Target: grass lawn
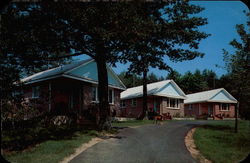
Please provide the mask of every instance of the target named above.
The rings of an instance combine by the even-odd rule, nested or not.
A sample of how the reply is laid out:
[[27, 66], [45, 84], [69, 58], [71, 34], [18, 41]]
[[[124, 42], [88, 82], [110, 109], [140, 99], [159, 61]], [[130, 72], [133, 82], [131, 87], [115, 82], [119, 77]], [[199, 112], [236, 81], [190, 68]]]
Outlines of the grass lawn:
[[76, 132], [72, 138], [68, 139], [56, 140], [52, 140], [46, 141], [42, 143], [31, 149], [21, 152], [16, 152], [9, 155], [4, 155], [4, 158], [12, 163], [16, 162], [17, 163], [26, 163], [30, 162], [39, 163], [56, 163], [60, 161], [65, 157], [68, 156], [73, 153], [77, 147], [82, 146], [80, 145], [87, 142], [97, 134], [97, 132], [93, 130], [91, 130], [87, 132], [79, 132], [81, 131]]
[[[78, 131], [72, 134], [73, 136], [62, 138], [55, 140], [51, 140], [45, 141], [41, 143], [36, 146], [29, 149], [27, 149], [21, 152], [13, 152], [10, 154], [3, 154], [4, 158], [10, 162], [15, 163], [25, 163], [29, 162], [42, 163], [58, 163], [64, 158], [68, 156], [73, 153], [74, 153], [75, 149], [82, 145], [84, 143], [86, 143], [91, 140], [91, 138], [101, 135], [105, 134], [107, 132], [101, 132], [101, 133], [94, 130], [86, 130], [84, 131]], [[133, 120], [135, 121], [116, 122], [112, 123], [113, 128], [114, 127], [121, 127], [138, 126], [148, 124], [153, 124], [154, 120]], [[108, 132], [109, 133], [114, 134], [118, 132], [116, 129], [114, 129]]]
[[112, 125], [114, 127], [122, 127], [137, 126], [149, 124], [153, 124], [155, 122], [152, 120], [133, 120], [129, 121], [117, 122], [113, 122]]
[[210, 160], [216, 163], [225, 163], [225, 162], [229, 163], [238, 162], [244, 158], [249, 154], [250, 148], [250, 121], [239, 121], [238, 133], [234, 133], [234, 121], [212, 121], [211, 124], [198, 128], [194, 134], [194, 138], [196, 146], [205, 157]]

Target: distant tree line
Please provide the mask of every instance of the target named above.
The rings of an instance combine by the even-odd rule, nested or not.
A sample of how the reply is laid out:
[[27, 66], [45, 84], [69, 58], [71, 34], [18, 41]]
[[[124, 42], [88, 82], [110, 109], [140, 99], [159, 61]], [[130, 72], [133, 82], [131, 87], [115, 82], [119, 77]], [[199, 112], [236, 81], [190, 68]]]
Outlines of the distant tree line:
[[[194, 73], [193, 73], [189, 71], [182, 75], [178, 71], [174, 70], [168, 73], [168, 75], [164, 77], [163, 76], [157, 77], [152, 71], [147, 77], [148, 83], [152, 83], [155, 82], [169, 79], [170, 80], [174, 80], [186, 94], [209, 90], [226, 86], [228, 85], [224, 82], [228, 82], [228, 76], [223, 74], [220, 78], [213, 70], [208, 70], [206, 69], [201, 72], [201, 71], [197, 69]], [[141, 85], [143, 81], [142, 77], [135, 74], [130, 74], [124, 71], [119, 74], [120, 78], [123, 82], [127, 88], [134, 87]]]

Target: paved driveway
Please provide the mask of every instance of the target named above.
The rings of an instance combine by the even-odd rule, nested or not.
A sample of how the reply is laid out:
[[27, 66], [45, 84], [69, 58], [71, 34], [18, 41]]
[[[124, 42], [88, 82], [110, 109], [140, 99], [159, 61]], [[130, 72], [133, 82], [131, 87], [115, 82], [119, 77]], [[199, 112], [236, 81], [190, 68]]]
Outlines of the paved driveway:
[[184, 143], [184, 138], [189, 129], [200, 124], [207, 123], [206, 121], [175, 121], [171, 122], [168, 122], [162, 125], [147, 125], [136, 128], [127, 128], [122, 130], [115, 138], [111, 138], [103, 141], [97, 144], [86, 150], [69, 162], [74, 163], [82, 163], [86, 162], [97, 163], [135, 163], [133, 162], [150, 163], [191, 163], [196, 162], [191, 156], [187, 150]]

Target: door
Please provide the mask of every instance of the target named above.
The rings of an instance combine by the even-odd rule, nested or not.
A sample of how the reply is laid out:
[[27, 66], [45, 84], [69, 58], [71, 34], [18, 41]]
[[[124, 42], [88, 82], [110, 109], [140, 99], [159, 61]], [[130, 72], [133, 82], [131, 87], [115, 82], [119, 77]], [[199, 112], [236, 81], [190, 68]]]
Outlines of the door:
[[158, 98], [154, 98], [154, 111], [159, 114], [160, 114], [160, 99]]
[[213, 115], [213, 105], [212, 104], [208, 104], [208, 115]]

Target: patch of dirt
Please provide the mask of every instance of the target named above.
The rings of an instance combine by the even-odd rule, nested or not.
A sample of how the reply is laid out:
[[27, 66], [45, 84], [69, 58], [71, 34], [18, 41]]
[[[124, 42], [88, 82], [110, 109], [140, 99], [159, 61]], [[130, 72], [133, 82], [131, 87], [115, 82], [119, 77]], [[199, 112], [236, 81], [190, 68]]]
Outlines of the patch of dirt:
[[79, 148], [76, 149], [74, 153], [67, 157], [63, 159], [60, 163], [67, 163], [82, 152], [89, 148], [90, 147], [102, 141], [103, 139], [96, 137], [97, 138], [93, 138], [87, 143], [82, 144]]
[[199, 161], [201, 163], [211, 163], [213, 162], [209, 160], [204, 157], [197, 148], [194, 142], [193, 135], [196, 129], [197, 128], [194, 128], [190, 130], [185, 137], [185, 144], [189, 152], [191, 153], [192, 157]]

